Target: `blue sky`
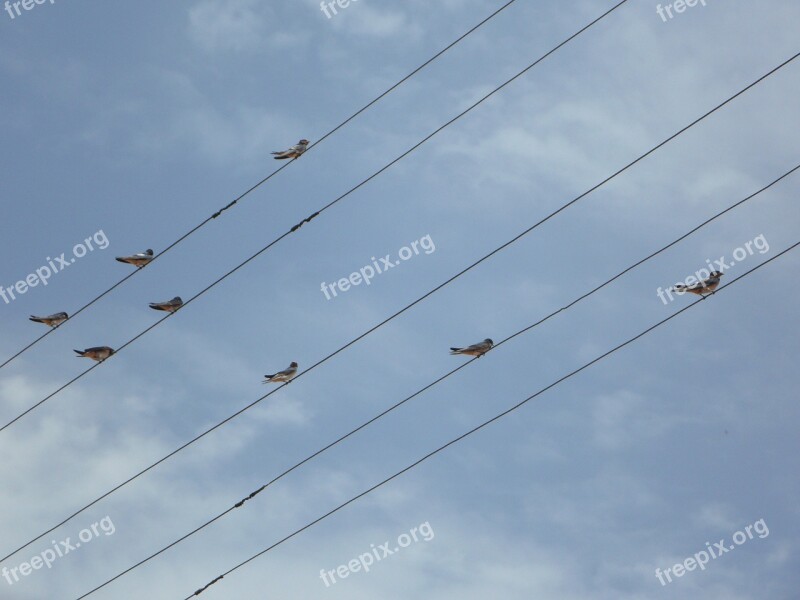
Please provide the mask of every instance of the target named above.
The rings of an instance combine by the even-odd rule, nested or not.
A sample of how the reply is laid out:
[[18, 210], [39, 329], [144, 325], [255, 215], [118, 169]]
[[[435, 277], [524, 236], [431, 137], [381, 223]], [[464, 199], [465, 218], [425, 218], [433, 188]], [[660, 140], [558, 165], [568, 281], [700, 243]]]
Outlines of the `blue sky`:
[[[734, 600], [795, 598], [798, 583], [797, 311], [799, 255], [792, 252], [527, 405], [239, 570], [202, 594], [209, 599], [268, 595], [293, 598], [580, 599], [704, 598]], [[266, 392], [261, 377], [297, 361], [304, 370], [586, 190], [797, 52], [797, 3], [707, 0], [664, 23], [650, 0], [633, 0], [406, 158], [195, 301], [0, 435], [0, 535], [2, 556]], [[148, 248], [160, 250], [276, 168], [269, 152], [322, 135], [502, 4], [494, 0], [358, 0], [329, 20], [315, 1], [200, 0], [190, 3], [78, 3], [55, 0], [14, 17], [0, 11], [0, 114], [3, 169], [0, 285], [8, 287], [101, 229], [110, 242], [1, 308], [0, 362], [44, 331], [27, 316], [74, 310], [130, 272], [112, 258]], [[11, 585], [0, 578], [0, 599], [75, 598], [219, 513], [291, 465], [461, 363], [447, 348], [506, 337], [562, 306], [799, 164], [797, 60], [655, 154], [371, 335], [0, 565], [10, 570], [108, 515], [116, 529]], [[504, 345], [286, 478], [219, 522], [93, 595], [98, 598], [183, 598], [215, 576], [692, 301], [682, 296], [664, 306], [655, 293], [762, 235], [770, 247], [729, 268], [728, 281], [797, 241], [796, 174], [566, 312]], [[606, 1], [519, 2], [297, 162], [0, 372], [0, 414], [3, 424], [92, 364], [74, 359], [72, 348], [122, 345], [159, 318], [146, 304], [194, 294], [298, 222], [367, 177], [615, 3]], [[435, 535], [327, 588], [319, 575], [427, 521]], [[328, 301], [320, 287], [426, 236], [436, 248]], [[763, 518], [770, 531], [663, 587], [654, 574]]]

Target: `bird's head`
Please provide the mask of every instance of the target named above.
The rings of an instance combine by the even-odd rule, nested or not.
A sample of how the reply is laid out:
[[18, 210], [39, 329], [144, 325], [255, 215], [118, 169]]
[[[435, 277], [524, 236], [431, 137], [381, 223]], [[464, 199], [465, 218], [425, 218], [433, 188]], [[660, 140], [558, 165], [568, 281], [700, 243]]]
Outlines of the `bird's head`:
[[491, 346], [495, 345], [494, 344], [493, 341], [489, 338], [487, 338], [483, 341], [486, 343]]
[[298, 363], [296, 362], [292, 362], [290, 365], [291, 368], [296, 368], [298, 367]]
[[723, 274], [723, 273], [719, 271], [714, 271], [709, 275], [713, 278], [718, 278], [724, 275]]

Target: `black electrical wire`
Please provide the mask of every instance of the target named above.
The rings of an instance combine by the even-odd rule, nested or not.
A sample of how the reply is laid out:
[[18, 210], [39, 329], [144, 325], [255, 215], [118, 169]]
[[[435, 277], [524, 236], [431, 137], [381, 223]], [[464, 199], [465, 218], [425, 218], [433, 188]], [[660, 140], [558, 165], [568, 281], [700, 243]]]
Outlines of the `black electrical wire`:
[[[543, 393], [551, 389], [641, 338], [691, 308], [704, 301], [706, 296], [697, 300], [601, 355], [536, 392], [522, 401], [434, 450], [405, 468], [338, 506], [322, 516], [309, 523], [256, 554], [236, 565], [204, 586], [188, 596], [183, 600], [191, 600], [222, 579], [250, 562], [263, 555], [345, 507], [407, 472], [444, 450], [520, 408]], [[714, 292], [715, 294], [727, 288], [800, 245], [800, 241], [734, 279]]]
[[[284, 471], [226, 510], [191, 531], [94, 588], [76, 600], [84, 599], [196, 534], [236, 509], [240, 508], [247, 502], [289, 474], [408, 402], [453, 375], [473, 362], [477, 357], [463, 363], [424, 387], [386, 409]], [[571, 302], [532, 324], [503, 339], [494, 345], [492, 352], [502, 345], [518, 336], [531, 330], [601, 290], [634, 269], [669, 249], [717, 219], [766, 191], [795, 172], [800, 168], [799, 164], [757, 191], [714, 215], [668, 244], [650, 254]]]
[[[712, 114], [775, 72], [800, 56], [800, 52], [770, 71], [688, 125], [607, 178], [526, 230], [514, 238], [470, 265], [435, 288], [319, 361], [297, 376], [296, 380], [354, 344], [433, 294], [504, 248], [512, 244], [559, 212], [618, 176], [637, 163]], [[89, 508], [202, 438], [256, 405], [283, 387], [283, 385], [251, 403], [210, 428], [102, 495], [57, 524], [0, 559], [1, 562], [63, 525]]]
[[[306, 153], [342, 128], [433, 62], [517, 1], [510, 0], [502, 6], [400, 80], [324, 135], [320, 139], [308, 146]], [[226, 211], [234, 206], [241, 200], [276, 175], [294, 161], [287, 161], [275, 170], [224, 207], [220, 209], [183, 235], [155, 256], [152, 262], [162, 256]], [[142, 269], [136, 269], [76, 311], [65, 321], [47, 331], [0, 364], [0, 370], [20, 356], [65, 323], [84, 311], [132, 277]]]
[[[518, 73], [438, 128], [408, 150], [368, 177], [297, 224], [225, 274], [184, 303], [181, 310], [193, 301], [281, 241], [324, 212], [329, 209], [409, 155], [436, 135], [460, 119], [562, 47], [596, 24], [629, 0], [623, 0], [616, 5], [573, 34]], [[102, 364], [97, 363], [80, 374], [0, 427], [0, 433]], [[153, 329], [175, 313], [170, 313], [150, 326], [116, 349], [115, 355]]]

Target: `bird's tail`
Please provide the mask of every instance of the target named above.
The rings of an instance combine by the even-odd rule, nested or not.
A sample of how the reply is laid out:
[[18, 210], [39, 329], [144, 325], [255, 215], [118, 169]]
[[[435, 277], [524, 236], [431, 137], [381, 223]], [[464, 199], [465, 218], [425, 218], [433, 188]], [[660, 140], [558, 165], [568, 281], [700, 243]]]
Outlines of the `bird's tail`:
[[116, 257], [115, 260], [122, 263], [126, 263], [127, 262], [124, 258], [118, 257]]
[[450, 350], [451, 350], [451, 354], [459, 354], [464, 349], [462, 348], [455, 348], [451, 347]]
[[29, 319], [30, 320], [34, 322], [40, 323], [44, 323], [44, 320], [41, 318], [33, 316], [30, 316]]
[[277, 160], [282, 160], [290, 158], [289, 156], [281, 155], [279, 154], [273, 157]]
[[84, 357], [86, 352], [75, 349], [74, 348], [74, 352], [76, 352], [79, 358], [80, 357]]

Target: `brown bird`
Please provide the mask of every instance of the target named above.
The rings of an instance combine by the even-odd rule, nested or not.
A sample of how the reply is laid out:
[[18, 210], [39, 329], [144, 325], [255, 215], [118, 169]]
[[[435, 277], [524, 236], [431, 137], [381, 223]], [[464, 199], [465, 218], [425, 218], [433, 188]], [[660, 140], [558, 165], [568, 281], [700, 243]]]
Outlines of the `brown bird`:
[[115, 351], [109, 347], [103, 346], [101, 347], [93, 347], [82, 351], [80, 350], [73, 350], [77, 353], [78, 357], [86, 357], [96, 361], [101, 362], [113, 355]]
[[177, 296], [171, 300], [165, 302], [155, 303], [150, 303], [149, 306], [151, 309], [169, 312], [173, 313], [183, 306], [183, 300], [178, 296]]
[[152, 249], [148, 249], [144, 252], [135, 254], [128, 256], [120, 257], [116, 257], [116, 260], [120, 262], [130, 264], [139, 268], [143, 267], [153, 260], [154, 256], [154, 253]]
[[278, 152], [272, 152], [276, 160], [291, 159], [299, 158], [307, 149], [309, 141], [305, 139], [301, 139], [297, 144], [284, 151]]
[[451, 347], [450, 355], [460, 354], [481, 357], [493, 347], [493, 341], [488, 338], [481, 342], [464, 348]]
[[689, 286], [678, 284], [674, 287], [675, 292], [683, 293], [687, 292], [702, 296], [709, 294], [713, 294], [720, 282], [720, 278], [724, 274], [719, 271], [715, 271], [710, 274], [710, 277]]
[[31, 315], [29, 319], [34, 322], [45, 324], [51, 327], [56, 327], [67, 320], [69, 318], [67, 312], [60, 312], [44, 317], [39, 317]]
[[292, 362], [288, 368], [284, 370], [271, 375], [265, 375], [265, 380], [261, 383], [275, 383], [288, 382], [296, 376], [298, 368], [298, 362]]

